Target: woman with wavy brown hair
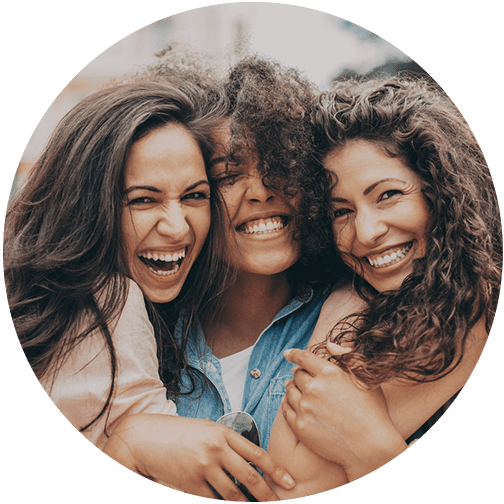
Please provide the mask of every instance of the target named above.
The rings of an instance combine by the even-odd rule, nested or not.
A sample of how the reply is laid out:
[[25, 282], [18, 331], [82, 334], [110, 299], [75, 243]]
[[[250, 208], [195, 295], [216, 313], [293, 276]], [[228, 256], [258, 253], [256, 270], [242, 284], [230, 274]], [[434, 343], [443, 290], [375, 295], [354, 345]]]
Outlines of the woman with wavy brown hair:
[[502, 264], [501, 226], [495, 190], [481, 150], [460, 113], [441, 91], [426, 81], [395, 77], [387, 81], [337, 82], [332, 91], [321, 94], [313, 112], [320, 159], [331, 179], [330, 199], [335, 243], [340, 256], [354, 276], [351, 284], [337, 284], [324, 306], [311, 342], [322, 359], [308, 352], [293, 349], [286, 357], [299, 365], [287, 390], [286, 400], [273, 428], [269, 451], [293, 476], [297, 484], [291, 492], [277, 491], [284, 498], [307, 495], [338, 486], [370, 472], [403, 451], [416, 436], [415, 432], [463, 387], [482, 350], [494, 317], [499, 293]]

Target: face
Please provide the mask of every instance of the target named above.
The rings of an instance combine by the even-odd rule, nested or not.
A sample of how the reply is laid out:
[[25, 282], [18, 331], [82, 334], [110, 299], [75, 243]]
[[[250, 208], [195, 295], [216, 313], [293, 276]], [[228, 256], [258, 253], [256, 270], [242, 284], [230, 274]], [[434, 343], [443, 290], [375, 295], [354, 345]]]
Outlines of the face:
[[225, 125], [213, 135], [217, 143], [217, 148], [210, 165], [210, 175], [217, 183], [227, 207], [227, 243], [231, 255], [236, 261], [238, 271], [262, 275], [272, 275], [283, 272], [296, 263], [300, 254], [299, 244], [293, 237], [294, 230], [293, 209], [288, 199], [272, 191], [265, 186], [253, 160], [247, 159], [238, 162], [229, 158], [228, 151], [230, 135], [229, 127]]
[[381, 146], [360, 140], [336, 149], [329, 153], [324, 162], [325, 167], [336, 175], [338, 180], [331, 193], [334, 235], [337, 247], [346, 263], [380, 292], [398, 289], [404, 280], [413, 270], [413, 260], [425, 256], [430, 217], [429, 205], [421, 191], [421, 179], [400, 157], [391, 158]]
[[147, 297], [153, 302], [164, 303], [171, 301], [178, 295], [190, 270], [202, 248], [210, 228], [210, 190], [203, 159], [199, 146], [183, 126], [175, 124], [169, 124], [152, 131], [133, 144], [127, 158], [125, 169], [125, 191], [122, 224], [130, 276], [140, 286]]

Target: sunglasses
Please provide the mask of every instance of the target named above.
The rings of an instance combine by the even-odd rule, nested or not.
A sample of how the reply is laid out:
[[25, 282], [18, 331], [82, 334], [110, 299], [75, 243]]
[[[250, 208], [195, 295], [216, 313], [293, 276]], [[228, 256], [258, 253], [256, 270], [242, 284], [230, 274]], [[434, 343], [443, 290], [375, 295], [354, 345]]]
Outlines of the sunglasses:
[[[231, 412], [220, 417], [216, 422], [222, 424], [241, 435], [254, 444], [260, 447], [261, 446], [259, 432], [256, 422], [251, 415], [245, 412]], [[242, 492], [249, 501], [254, 502], [258, 502], [256, 498], [248, 491], [246, 487], [236, 480], [233, 476], [228, 473], [229, 476]], [[214, 492], [219, 499], [224, 500], [215, 490]], [[253, 464], [249, 462], [252, 467], [257, 470], [257, 469]]]

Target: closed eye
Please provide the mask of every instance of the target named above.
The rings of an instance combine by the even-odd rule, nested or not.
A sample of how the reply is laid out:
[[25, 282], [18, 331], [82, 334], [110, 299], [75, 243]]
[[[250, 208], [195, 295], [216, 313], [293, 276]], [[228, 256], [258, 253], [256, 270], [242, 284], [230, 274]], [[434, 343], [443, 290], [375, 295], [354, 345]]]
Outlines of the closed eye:
[[219, 187], [228, 186], [232, 186], [236, 183], [238, 179], [238, 178], [243, 174], [240, 173], [236, 174], [229, 174], [219, 177], [215, 177], [212, 179]]

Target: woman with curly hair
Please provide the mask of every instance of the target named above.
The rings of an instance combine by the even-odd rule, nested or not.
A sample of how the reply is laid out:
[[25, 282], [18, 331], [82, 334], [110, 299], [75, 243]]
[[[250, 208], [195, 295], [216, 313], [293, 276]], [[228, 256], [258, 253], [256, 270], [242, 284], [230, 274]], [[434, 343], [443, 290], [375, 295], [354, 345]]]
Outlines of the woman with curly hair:
[[425, 81], [396, 77], [387, 81], [337, 82], [332, 91], [322, 93], [313, 112], [320, 160], [333, 180], [330, 197], [335, 245], [342, 259], [355, 276], [352, 284], [337, 284], [325, 304], [311, 342], [323, 360], [309, 352], [293, 350], [286, 356], [298, 365], [272, 432], [270, 454], [291, 473], [297, 484], [291, 492], [277, 491], [283, 499], [312, 494], [341, 485], [368, 473], [402, 452], [420, 427], [463, 387], [482, 351], [494, 317], [499, 292], [502, 264], [501, 226], [495, 190], [482, 153], [465, 121], [449, 99], [439, 90]]

